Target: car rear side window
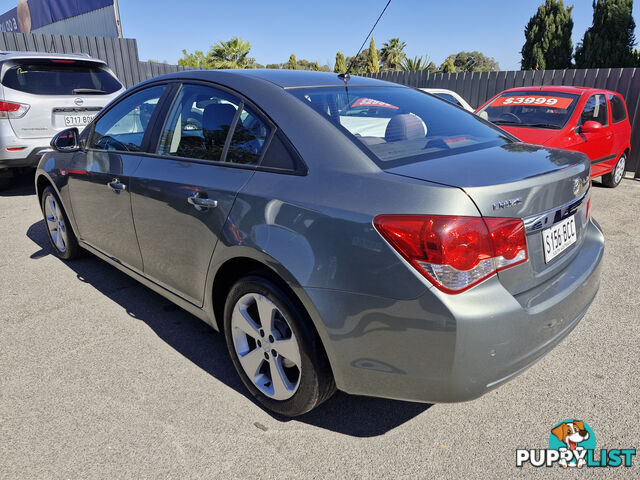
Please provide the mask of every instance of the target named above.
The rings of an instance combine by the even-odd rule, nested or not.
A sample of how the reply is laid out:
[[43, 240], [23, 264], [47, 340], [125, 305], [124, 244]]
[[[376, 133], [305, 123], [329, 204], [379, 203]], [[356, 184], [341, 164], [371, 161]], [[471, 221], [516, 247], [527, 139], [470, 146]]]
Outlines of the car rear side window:
[[[257, 164], [271, 129], [239, 99], [221, 90], [201, 85], [184, 85], [175, 100], [162, 133], [158, 150], [159, 154], [188, 158], [253, 165]], [[222, 159], [228, 136], [233, 128], [233, 131], [226, 158]]]
[[166, 87], [165, 85], [158, 85], [137, 92], [125, 98], [108, 110], [96, 123], [89, 141], [89, 148], [101, 150], [134, 151], [140, 151], [146, 130], [152, 115]]
[[371, 152], [374, 160], [382, 168], [391, 168], [398, 165], [423, 161], [429, 159], [511, 143], [513, 139], [503, 131], [488, 124], [478, 117], [419, 91], [404, 87], [383, 86], [377, 87], [353, 87], [294, 88], [286, 90], [327, 118], [340, 129]]
[[610, 94], [609, 97], [612, 113], [612, 119], [613, 123], [617, 123], [626, 119], [627, 117], [625, 106], [622, 98], [614, 94]]
[[227, 162], [256, 165], [270, 133], [270, 128], [248, 107], [245, 104], [233, 133], [226, 159]]
[[291, 147], [287, 145], [287, 142], [280, 137], [280, 134], [276, 134], [271, 141], [267, 150], [260, 164], [261, 167], [271, 168], [273, 169], [289, 171], [302, 171], [300, 163], [296, 154], [294, 154]]
[[608, 125], [608, 112], [606, 99], [604, 94], [595, 94], [590, 96], [586, 103], [580, 118], [580, 125], [581, 125], [588, 121], [595, 121], [604, 126]]
[[46, 95], [75, 95], [98, 94], [111, 94], [122, 88], [121, 83], [103, 66], [95, 63], [61, 59], [59, 60], [32, 61], [11, 67], [5, 72], [1, 84], [8, 88], [31, 94]]

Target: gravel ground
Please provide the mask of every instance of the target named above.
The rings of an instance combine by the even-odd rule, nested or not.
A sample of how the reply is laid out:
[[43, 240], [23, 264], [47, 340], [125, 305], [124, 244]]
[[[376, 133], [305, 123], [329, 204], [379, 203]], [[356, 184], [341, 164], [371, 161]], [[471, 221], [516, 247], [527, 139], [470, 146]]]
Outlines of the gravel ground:
[[[605, 233], [607, 243], [600, 293], [581, 323], [562, 344], [521, 376], [476, 401], [460, 404], [427, 405], [351, 396], [340, 393], [311, 414], [292, 420], [274, 417], [253, 403], [236, 377], [222, 337], [200, 321], [91, 255], [68, 264], [53, 257], [30, 179], [25, 177], [12, 189], [0, 193], [0, 478], [278, 478], [460, 478], [573, 477], [577, 473], [554, 469], [515, 468], [515, 448], [547, 448], [550, 429], [565, 418], [583, 418], [595, 432], [598, 448], [637, 448], [640, 444], [640, 387], [638, 379], [640, 352], [640, 181], [628, 178], [614, 191], [594, 183], [592, 208]], [[640, 478], [640, 457], [634, 457], [632, 469], [588, 469], [587, 476]]]

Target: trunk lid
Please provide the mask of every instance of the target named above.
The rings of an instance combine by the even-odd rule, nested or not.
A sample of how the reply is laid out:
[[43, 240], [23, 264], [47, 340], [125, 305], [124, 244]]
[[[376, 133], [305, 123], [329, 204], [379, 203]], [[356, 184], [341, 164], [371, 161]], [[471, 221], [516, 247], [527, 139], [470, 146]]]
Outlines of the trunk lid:
[[[528, 262], [502, 271], [498, 274], [504, 286], [513, 294], [523, 292], [544, 282], [571, 261], [582, 243], [587, 223], [586, 212], [589, 185], [590, 162], [587, 157], [579, 153], [545, 148], [527, 144], [515, 143], [478, 151], [442, 157], [387, 169], [388, 173], [439, 183], [463, 189], [475, 204], [482, 216], [495, 217], [523, 218], [527, 232]], [[545, 261], [542, 231], [574, 215], [577, 238], [575, 244], [548, 262]]]

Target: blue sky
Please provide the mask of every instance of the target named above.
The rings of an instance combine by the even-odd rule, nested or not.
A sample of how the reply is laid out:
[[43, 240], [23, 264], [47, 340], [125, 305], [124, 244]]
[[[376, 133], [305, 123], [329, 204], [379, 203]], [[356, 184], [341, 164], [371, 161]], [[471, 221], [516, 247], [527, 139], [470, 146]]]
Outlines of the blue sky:
[[[292, 52], [298, 57], [333, 65], [337, 49], [348, 55], [355, 53], [387, 0], [349, 1], [326, 0], [322, 1], [246, 1], [186, 0], [180, 3], [170, 0], [141, 1], [137, 0], [119, 0], [124, 36], [137, 38], [141, 60], [152, 59], [176, 63], [184, 47], [190, 51], [197, 49], [206, 51], [216, 41], [238, 36], [250, 42], [252, 46], [251, 55], [261, 64], [285, 62]], [[438, 66], [449, 54], [464, 50], [478, 50], [498, 61], [502, 69], [519, 69], [520, 50], [524, 41], [524, 26], [543, 0], [489, 0], [477, 1], [393, 0], [374, 33], [378, 48], [389, 38], [397, 36], [407, 42], [407, 54], [413, 57], [427, 54]], [[574, 4], [574, 47], [591, 24], [592, 18], [591, 0], [576, 0], [565, 4]], [[634, 0], [634, 16], [639, 24], [640, 0]]]

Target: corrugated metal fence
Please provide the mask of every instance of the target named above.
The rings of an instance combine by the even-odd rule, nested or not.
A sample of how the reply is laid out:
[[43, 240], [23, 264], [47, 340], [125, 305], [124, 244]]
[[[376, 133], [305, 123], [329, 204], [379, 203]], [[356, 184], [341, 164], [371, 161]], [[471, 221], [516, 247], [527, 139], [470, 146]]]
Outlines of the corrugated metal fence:
[[420, 88], [444, 88], [452, 90], [463, 96], [475, 109], [496, 94], [508, 88], [539, 85], [564, 85], [603, 88], [618, 92], [625, 98], [632, 126], [632, 136], [631, 140], [632, 152], [626, 170], [640, 172], [640, 69], [632, 68], [602, 68], [600, 69], [580, 69], [528, 71], [472, 72], [449, 74], [430, 74], [426, 71], [398, 72], [385, 72], [364, 75], [371, 77]]
[[126, 87], [130, 87], [144, 80], [163, 74], [190, 69], [185, 67], [152, 62], [139, 62], [137, 41], [133, 39], [125, 39], [106, 37], [88, 37], [65, 35], [29, 34], [0, 32], [0, 50], [21, 51], [32, 51], [54, 53], [86, 53], [93, 57], [104, 60], [116, 74]]

